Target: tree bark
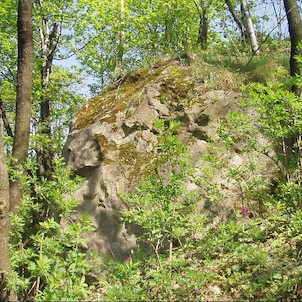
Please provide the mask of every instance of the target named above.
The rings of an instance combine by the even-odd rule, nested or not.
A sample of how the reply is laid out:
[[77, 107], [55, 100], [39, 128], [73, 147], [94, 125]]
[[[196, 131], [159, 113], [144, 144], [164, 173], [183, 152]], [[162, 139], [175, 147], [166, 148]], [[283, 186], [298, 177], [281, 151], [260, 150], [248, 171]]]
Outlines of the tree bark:
[[259, 48], [255, 32], [252, 19], [250, 13], [248, 5], [247, 0], [241, 0], [242, 9], [243, 9], [245, 16], [247, 28], [253, 53], [256, 54], [260, 53], [259, 52]]
[[[39, 133], [46, 137], [46, 143], [38, 145], [37, 149], [38, 169], [38, 173], [39, 177], [44, 177], [51, 180], [53, 169], [53, 152], [50, 143], [52, 134], [51, 127], [51, 102], [48, 90], [50, 83], [50, 76], [52, 71], [54, 54], [57, 48], [61, 27], [61, 23], [55, 22], [51, 25], [48, 17], [43, 15], [42, 22], [39, 28], [41, 51], [42, 64], [41, 69], [41, 85], [42, 89], [40, 106], [40, 110]], [[36, 2], [38, 9], [43, 10], [42, 3], [39, 1]]]
[[229, 0], [225, 0], [225, 2], [227, 5], [228, 9], [232, 16], [234, 20], [241, 32], [242, 40], [243, 41], [247, 40], [246, 39], [247, 34], [247, 30], [245, 24], [243, 22], [241, 17], [239, 17], [232, 5], [231, 1]]
[[[301, 57], [302, 53], [301, 46], [298, 45], [302, 43], [302, 26], [301, 17], [298, 4], [296, 0], [284, 0], [284, 5], [287, 16], [289, 30], [291, 43], [290, 68], [290, 72], [291, 76], [296, 76], [301, 74], [301, 63], [298, 62], [297, 56]], [[302, 139], [302, 135], [301, 131], [296, 131], [298, 132], [290, 137], [286, 143], [291, 151], [291, 156], [296, 156], [297, 154], [299, 158], [299, 162], [298, 162], [300, 170], [302, 169], [302, 144], [301, 146]], [[299, 97], [301, 97], [302, 88], [295, 84], [292, 87], [292, 91]], [[297, 183], [301, 186], [301, 180]]]
[[[0, 249], [1, 253], [0, 260], [0, 301], [12, 301], [17, 299], [15, 295], [12, 291], [11, 293], [5, 289], [6, 281], [8, 277], [12, 272], [11, 267], [9, 252], [9, 242], [8, 244], [9, 236], [9, 182], [3, 143], [1, 121], [0, 124], [0, 185]], [[0, 115], [1, 117], [1, 110]]]
[[200, 15], [199, 29], [198, 36], [198, 45], [200, 45], [202, 49], [206, 49], [208, 44], [208, 28], [209, 24], [208, 19], [208, 12], [206, 0], [200, 0], [200, 6], [201, 10]]
[[[18, 64], [17, 83], [16, 106], [16, 117], [15, 132], [12, 155], [17, 159], [17, 164], [18, 166], [27, 160], [29, 144], [30, 124], [32, 102], [31, 101], [32, 78], [33, 66], [33, 42], [32, 19], [32, 0], [19, 0], [18, 7]], [[20, 203], [22, 192], [21, 186], [18, 180], [11, 183], [10, 190], [10, 208], [13, 212]]]
[[[297, 46], [302, 40], [302, 25], [300, 13], [298, 5], [296, 0], [284, 0], [284, 6], [286, 11], [290, 36], [291, 44], [290, 68], [290, 70], [291, 76], [295, 76], [301, 74], [301, 69], [297, 60], [296, 56], [302, 54], [301, 48]], [[293, 87], [294, 91], [298, 87]]]

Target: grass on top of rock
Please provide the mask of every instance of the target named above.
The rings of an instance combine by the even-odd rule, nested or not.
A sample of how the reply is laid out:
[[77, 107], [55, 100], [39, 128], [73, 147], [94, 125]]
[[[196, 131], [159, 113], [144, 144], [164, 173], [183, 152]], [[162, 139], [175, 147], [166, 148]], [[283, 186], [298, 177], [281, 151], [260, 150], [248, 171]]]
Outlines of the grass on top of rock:
[[176, 103], [174, 102], [188, 103], [195, 98], [196, 91], [199, 93], [214, 90], [239, 91], [242, 85], [247, 81], [246, 76], [236, 70], [229, 68], [225, 64], [216, 61], [208, 62], [201, 56], [194, 56], [189, 64], [178, 58], [162, 60], [128, 73], [115, 80], [99, 95], [89, 100], [79, 111], [76, 117], [73, 127], [76, 129], [80, 129], [92, 126], [94, 123], [101, 122], [115, 123], [117, 118], [116, 114], [125, 110], [131, 105], [141, 102], [142, 98], [142, 89], [147, 84], [159, 84], [161, 87], [159, 99], [163, 102]]

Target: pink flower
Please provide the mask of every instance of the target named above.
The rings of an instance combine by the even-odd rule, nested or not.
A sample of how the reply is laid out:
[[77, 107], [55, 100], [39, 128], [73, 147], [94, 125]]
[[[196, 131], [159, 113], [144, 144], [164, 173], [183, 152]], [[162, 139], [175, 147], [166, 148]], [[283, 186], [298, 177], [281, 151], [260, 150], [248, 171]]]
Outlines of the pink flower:
[[198, 289], [194, 289], [193, 294], [194, 295], [196, 296], [201, 294], [201, 291]]
[[243, 208], [241, 212], [241, 214], [243, 217], [250, 218], [251, 214], [250, 210], [248, 208], [244, 207]]

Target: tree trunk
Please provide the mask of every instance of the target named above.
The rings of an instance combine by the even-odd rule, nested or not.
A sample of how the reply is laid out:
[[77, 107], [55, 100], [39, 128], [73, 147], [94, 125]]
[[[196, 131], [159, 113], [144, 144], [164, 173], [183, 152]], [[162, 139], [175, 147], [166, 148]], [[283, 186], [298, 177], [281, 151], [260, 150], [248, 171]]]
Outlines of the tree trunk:
[[260, 53], [259, 52], [259, 48], [255, 32], [252, 19], [250, 14], [248, 5], [247, 0], [241, 0], [242, 9], [243, 9], [245, 16], [247, 28], [253, 53], [256, 54]]
[[[9, 246], [8, 242], [9, 236], [9, 182], [3, 143], [1, 121], [0, 123], [0, 185], [0, 249], [1, 253], [0, 260], [0, 301], [11, 301], [16, 300], [14, 293], [10, 293], [5, 290], [5, 286], [7, 277], [11, 274], [11, 267], [9, 253]], [[0, 113], [1, 116], [1, 110]]]
[[247, 29], [248, 27], [246, 20], [246, 18], [244, 8], [242, 4], [242, 1], [240, 4], [240, 15], [241, 21], [244, 26], [245, 30], [242, 36], [242, 40], [245, 45], [249, 40], [249, 34]]
[[206, 0], [201, 0], [200, 3], [201, 10], [200, 15], [199, 29], [198, 36], [198, 45], [200, 45], [202, 49], [206, 49], [208, 44], [208, 28], [209, 24], [208, 19], [208, 11], [207, 7]]
[[[29, 144], [31, 109], [31, 95], [32, 83], [33, 61], [33, 43], [32, 20], [32, 0], [19, 0], [18, 9], [18, 65], [17, 84], [16, 107], [16, 118], [14, 142], [12, 154], [17, 160], [18, 166], [27, 160]], [[10, 208], [14, 211], [19, 204], [21, 199], [22, 191], [19, 181], [11, 182], [10, 191]]]
[[[40, 110], [39, 133], [46, 137], [46, 143], [38, 145], [37, 149], [38, 167], [38, 171], [39, 177], [44, 177], [50, 180], [53, 170], [53, 156], [50, 143], [52, 134], [51, 131], [51, 102], [48, 90], [50, 82], [50, 75], [52, 71], [53, 61], [54, 54], [58, 44], [60, 24], [56, 22], [52, 24], [52, 29], [49, 23], [49, 18], [44, 16], [42, 20], [42, 23], [39, 29], [40, 37], [42, 62], [41, 71], [41, 84], [42, 90], [41, 97]], [[38, 7], [42, 12], [42, 4], [38, 1]]]
[[272, 3], [273, 8], [277, 23], [278, 30], [277, 35], [278, 40], [281, 41], [282, 39], [282, 5], [281, 1], [283, 0], [278, 0], [276, 4], [275, 1], [276, 0], [271, 0], [271, 5]]
[[231, 1], [229, 0], [225, 0], [225, 2], [227, 5], [228, 9], [232, 16], [234, 20], [241, 32], [242, 40], [244, 42], [245, 42], [247, 35], [247, 31], [246, 27], [243, 22], [241, 17], [239, 17], [232, 5]]
[[51, 146], [48, 144], [51, 139], [51, 126], [50, 117], [51, 113], [50, 106], [50, 101], [47, 90], [49, 86], [51, 70], [52, 71], [53, 57], [48, 55], [49, 51], [48, 46], [41, 38], [42, 58], [43, 61], [41, 69], [41, 83], [42, 89], [40, 109], [39, 133], [46, 137], [46, 142], [38, 145], [37, 149], [38, 169], [38, 173], [39, 177], [44, 177], [51, 180], [51, 175], [53, 170]]
[[[301, 74], [301, 69], [297, 60], [296, 56], [302, 54], [301, 48], [297, 46], [302, 40], [302, 26], [300, 13], [298, 5], [296, 0], [284, 0], [284, 6], [286, 11], [291, 43], [290, 69], [291, 76], [293, 76]], [[292, 89], [297, 90], [297, 86]]]
[[[287, 16], [289, 30], [291, 43], [290, 68], [290, 72], [291, 76], [296, 76], [301, 74], [301, 69], [300, 64], [302, 64], [298, 62], [297, 56], [301, 57], [302, 53], [301, 46], [298, 45], [302, 42], [302, 26], [301, 17], [298, 5], [296, 0], [284, 0], [284, 5]], [[301, 146], [302, 139], [302, 135], [301, 131], [296, 131], [298, 132], [288, 139], [287, 145], [292, 151], [290, 156], [294, 156], [298, 155], [300, 161], [298, 162], [300, 170], [302, 169], [302, 144]], [[299, 98], [301, 95], [301, 85], [300, 87], [295, 84], [292, 86], [292, 90]], [[300, 180], [297, 184], [301, 185]]]

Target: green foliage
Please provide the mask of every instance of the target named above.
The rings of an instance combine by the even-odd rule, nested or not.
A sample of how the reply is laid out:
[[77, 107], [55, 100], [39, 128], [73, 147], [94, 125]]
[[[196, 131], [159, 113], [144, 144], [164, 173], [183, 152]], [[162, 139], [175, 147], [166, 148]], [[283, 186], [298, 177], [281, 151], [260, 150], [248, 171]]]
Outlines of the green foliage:
[[247, 104], [256, 108], [260, 115], [260, 119], [259, 122], [261, 127], [261, 131], [271, 140], [274, 145], [278, 145], [282, 141], [291, 137], [301, 130], [301, 119], [300, 119], [302, 107], [300, 100], [294, 93], [290, 92], [284, 84], [275, 83], [275, 84], [264, 85], [258, 84], [253, 84], [247, 87], [247, 92], [249, 96]]
[[[74, 30], [74, 48], [81, 49], [74, 52], [86, 71], [96, 79], [96, 83], [92, 85], [93, 92], [114, 77], [120, 76], [116, 72], [117, 62], [122, 51], [121, 71], [124, 72], [139, 65], [144, 64], [166, 55], [175, 56], [196, 48], [201, 10], [199, 3], [189, 2], [185, 0], [178, 1], [174, 0], [167, 1], [161, 0], [150, 1], [146, 0], [138, 1], [133, 0], [125, 1], [123, 9], [120, 0], [110, 1], [94, 1], [80, 0], [78, 4], [79, 12], [84, 16], [78, 18], [78, 22]], [[208, 4], [208, 18], [214, 20], [223, 9], [221, 2], [216, 0]], [[217, 42], [217, 34], [209, 27], [209, 43]], [[82, 44], [84, 47], [77, 46]]]
[[[167, 243], [171, 260], [172, 252], [178, 245], [182, 245], [181, 240], [194, 232], [191, 215], [196, 210], [196, 196], [191, 192], [186, 189], [185, 182], [190, 175], [189, 162], [186, 149], [175, 133], [180, 124], [174, 121], [170, 121], [168, 126], [165, 126], [165, 122], [161, 120], [157, 120], [154, 125], [163, 133], [159, 136], [158, 153], [156, 160], [156, 172], [142, 181], [142, 183], [134, 192], [123, 194], [124, 199], [131, 208], [123, 213], [125, 222], [133, 223], [141, 227], [142, 233], [140, 236], [140, 240], [147, 243], [151, 246], [157, 257], [160, 265], [159, 252], [167, 249]], [[167, 175], [162, 174], [159, 170], [163, 167], [169, 171]]]
[[[11, 214], [11, 260], [14, 273], [11, 281], [10, 279], [9, 287], [13, 288], [21, 299], [50, 300], [78, 300], [87, 297], [88, 290], [85, 278], [90, 268], [86, 260], [86, 254], [82, 252], [87, 248], [86, 243], [82, 236], [84, 232], [93, 230], [89, 217], [83, 216], [75, 221], [71, 220], [77, 204], [74, 200], [68, 197], [79, 185], [79, 179], [71, 179], [70, 173], [64, 166], [62, 160], [56, 160], [56, 169], [52, 180], [39, 179], [35, 176], [30, 177], [26, 174], [21, 175], [24, 191], [24, 196], [19, 211]], [[27, 168], [34, 170], [35, 164], [28, 163]]]
[[203, 282], [194, 277], [194, 272], [189, 268], [192, 263], [192, 259], [185, 254], [183, 249], [175, 251], [175, 255], [172, 261], [161, 255], [162, 265], [160, 269], [155, 259], [145, 254], [136, 259], [131, 259], [125, 263], [111, 262], [108, 267], [110, 273], [107, 279], [100, 282], [100, 286], [104, 293], [97, 299], [102, 301], [127, 299], [132, 300], [165, 300], [194, 299], [194, 289]]
[[[299, 229], [298, 224], [288, 222], [292, 219], [292, 215], [287, 215], [277, 214], [265, 219], [245, 220], [240, 223], [236, 222], [232, 222], [220, 225], [218, 229], [210, 232], [207, 237], [199, 242], [199, 256], [201, 262], [205, 261], [208, 268], [205, 270], [210, 270], [214, 271], [214, 277], [211, 282], [219, 285], [222, 292], [226, 291], [233, 297], [239, 299], [297, 299], [299, 296], [301, 278], [297, 272], [301, 270], [295, 255], [301, 251], [294, 242], [296, 242]], [[301, 222], [301, 214], [299, 210], [293, 216], [293, 220]], [[210, 253], [211, 258], [207, 258]]]
[[161, 254], [161, 267], [158, 267], [156, 260], [148, 255], [139, 255], [133, 254], [129, 260], [123, 263], [115, 261], [108, 264], [108, 276], [99, 283], [100, 292], [96, 300], [102, 301], [127, 299], [132, 300], [168, 300], [172, 301], [185, 300], [238, 300], [255, 299], [268, 300], [301, 299], [301, 235], [302, 216], [300, 210], [292, 214], [281, 214], [259, 219], [245, 219], [223, 223], [205, 233], [202, 239], [196, 240], [176, 251], [172, 261]]

